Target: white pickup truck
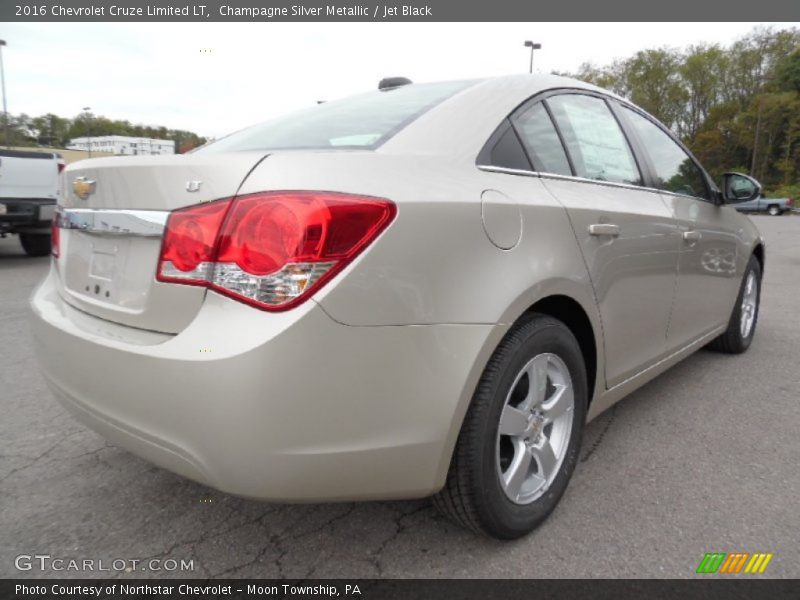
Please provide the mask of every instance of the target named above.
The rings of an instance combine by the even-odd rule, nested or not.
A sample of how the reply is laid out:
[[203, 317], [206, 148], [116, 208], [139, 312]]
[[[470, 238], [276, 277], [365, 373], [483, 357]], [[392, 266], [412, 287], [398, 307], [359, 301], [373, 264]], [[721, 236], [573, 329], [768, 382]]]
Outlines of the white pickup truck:
[[8, 234], [19, 234], [22, 247], [29, 256], [44, 256], [50, 253], [51, 237], [51, 224], [57, 201], [61, 194], [61, 174], [66, 163], [60, 154], [49, 152], [23, 151], [0, 149], [0, 236], [4, 237]]

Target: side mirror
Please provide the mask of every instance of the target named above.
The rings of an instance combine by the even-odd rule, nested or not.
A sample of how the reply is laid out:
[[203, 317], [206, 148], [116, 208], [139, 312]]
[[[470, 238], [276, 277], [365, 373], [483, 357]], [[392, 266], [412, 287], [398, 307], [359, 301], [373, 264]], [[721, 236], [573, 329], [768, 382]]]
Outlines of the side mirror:
[[723, 173], [723, 183], [722, 190], [723, 202], [731, 204], [745, 202], [757, 199], [762, 195], [762, 186], [757, 180], [745, 174], [733, 172]]

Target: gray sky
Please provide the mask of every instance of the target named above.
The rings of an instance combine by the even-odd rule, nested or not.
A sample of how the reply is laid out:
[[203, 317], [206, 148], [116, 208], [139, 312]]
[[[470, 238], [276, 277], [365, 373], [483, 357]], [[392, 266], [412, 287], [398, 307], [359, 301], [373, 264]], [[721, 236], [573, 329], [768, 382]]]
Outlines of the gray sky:
[[[667, 46], [680, 48], [702, 42], [727, 44], [751, 30], [757, 23], [321, 23], [223, 23], [131, 24], [4, 23], [0, 36], [8, 42], [4, 55], [9, 112], [36, 115], [51, 112], [71, 118], [85, 105], [98, 114], [145, 124], [192, 130], [202, 135], [217, 137], [231, 131], [304, 106], [374, 88], [381, 77], [400, 75], [419, 81], [479, 77], [524, 72], [528, 69], [528, 50], [522, 46], [525, 38], [541, 42], [544, 48], [536, 53], [534, 71], [574, 71], [583, 61], [604, 64], [646, 48]], [[774, 26], [789, 27], [791, 22]]]

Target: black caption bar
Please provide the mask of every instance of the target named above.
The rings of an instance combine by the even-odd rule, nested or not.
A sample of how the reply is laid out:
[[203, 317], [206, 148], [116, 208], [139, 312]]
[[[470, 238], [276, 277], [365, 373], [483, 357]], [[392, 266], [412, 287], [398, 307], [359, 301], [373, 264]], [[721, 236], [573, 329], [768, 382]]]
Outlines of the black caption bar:
[[441, 22], [576, 21], [800, 21], [800, 2], [789, 0], [729, 0], [724, 3], [671, 0], [667, 2], [643, 2], [639, 0], [482, 0], [399, 0], [391, 2], [370, 0], [274, 0], [267, 2], [232, 0], [200, 0], [196, 2], [177, 0], [3, 0], [0, 4], [0, 21], [59, 21], [108, 22], [219, 21], [223, 22], [246, 21], [416, 21]]
[[594, 599], [625, 600], [629, 598], [700, 600], [737, 600], [767, 598], [771, 600], [796, 599], [800, 593], [800, 581], [709, 578], [701, 580], [432, 580], [263, 580], [241, 579], [211, 580], [85, 580], [74, 579], [22, 580], [0, 580], [0, 598], [22, 600], [82, 600], [97, 599], [112, 600], [170, 598], [206, 599], [325, 598], [349, 598], [362, 600], [413, 600], [417, 599], [482, 600], [495, 597], [507, 600], [545, 600], [565, 598], [572, 600]]

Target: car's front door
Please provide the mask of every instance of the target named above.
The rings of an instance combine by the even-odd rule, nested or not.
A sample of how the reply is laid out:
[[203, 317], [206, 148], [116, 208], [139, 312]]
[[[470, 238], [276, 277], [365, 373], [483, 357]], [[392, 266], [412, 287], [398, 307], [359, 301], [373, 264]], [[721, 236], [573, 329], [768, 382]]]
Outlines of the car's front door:
[[589, 271], [602, 320], [607, 387], [613, 387], [657, 361], [667, 351], [666, 334], [675, 285], [680, 235], [671, 212], [659, 193], [642, 188], [642, 175], [626, 138], [604, 97], [569, 92], [551, 95], [518, 111], [512, 119], [545, 186], [566, 208]]
[[674, 304], [668, 332], [668, 342], [673, 349], [686, 345], [727, 322], [737, 293], [741, 270], [737, 253], [739, 239], [737, 217], [732, 207], [720, 206], [713, 202], [712, 190], [703, 171], [689, 154], [658, 125], [645, 116], [627, 107], [622, 107], [622, 114], [645, 151], [654, 180], [653, 185], [660, 189], [681, 230], [681, 248], [678, 265], [678, 278]]

